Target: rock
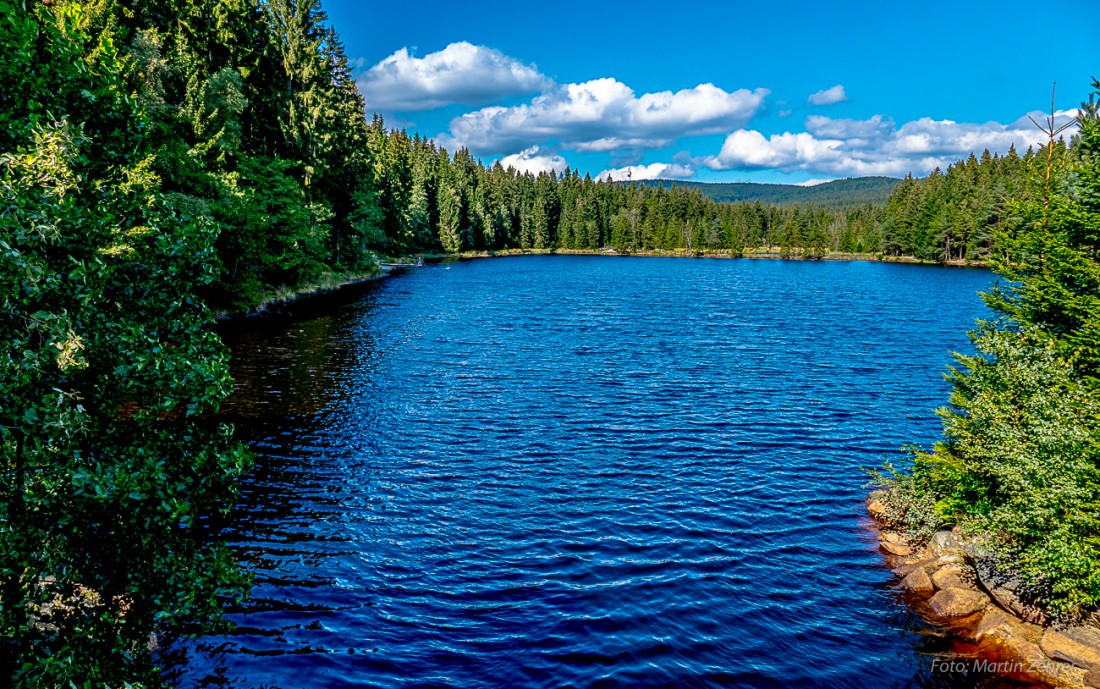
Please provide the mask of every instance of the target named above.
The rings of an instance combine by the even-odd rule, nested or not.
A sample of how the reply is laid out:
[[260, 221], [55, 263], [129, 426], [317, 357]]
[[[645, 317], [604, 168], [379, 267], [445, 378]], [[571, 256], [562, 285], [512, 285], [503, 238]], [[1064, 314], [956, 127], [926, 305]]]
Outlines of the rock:
[[1014, 591], [1004, 586], [996, 586], [988, 589], [996, 604], [1020, 618], [1028, 622], [1041, 625], [1045, 624], [1046, 618], [1042, 611], [1035, 607], [1023, 603]]
[[1038, 667], [1051, 662], [1038, 646], [1042, 635], [1042, 628], [1022, 622], [1001, 612], [1004, 618], [1002, 622], [994, 626], [979, 625], [980, 637], [983, 645], [998, 649], [1001, 653], [1019, 661], [1028, 667]]
[[909, 573], [901, 582], [902, 587], [910, 591], [918, 593], [931, 593], [935, 590], [932, 582], [923, 568], [916, 568]]
[[1085, 685], [1094, 689], [1100, 689], [1100, 668], [1096, 668], [1094, 667], [1087, 672], [1083, 680]]
[[1047, 664], [1037, 668], [1045, 682], [1055, 686], [1079, 689], [1085, 685], [1086, 670], [1068, 664], [1047, 660]]
[[912, 554], [912, 550], [909, 546], [897, 543], [893, 543], [886, 541], [880, 542], [880, 547], [886, 552], [892, 555], [899, 556], [908, 556]]
[[967, 566], [956, 564], [949, 564], [936, 571], [931, 578], [932, 582], [937, 589], [941, 590], [953, 588], [966, 589], [973, 589], [973, 577]]
[[930, 550], [936, 555], [942, 555], [951, 552], [961, 552], [961, 543], [957, 536], [949, 531], [938, 531], [932, 538], [929, 543]]
[[994, 553], [984, 541], [976, 540], [969, 540], [965, 541], [960, 541], [960, 546], [965, 553], [974, 561], [992, 561], [994, 557]]
[[907, 539], [900, 534], [890, 531], [882, 531], [879, 536], [879, 540], [896, 544], [907, 544]]
[[938, 591], [928, 602], [934, 612], [941, 617], [947, 618], [966, 617], [982, 610], [989, 604], [989, 597], [977, 591], [954, 587]]
[[901, 578], [904, 578], [917, 569], [922, 569], [927, 571], [928, 568], [936, 563], [936, 559], [926, 558], [912, 563], [902, 565], [894, 568], [892, 571], [895, 575]]
[[1085, 627], [1075, 627], [1060, 631], [1049, 629], [1044, 633], [1040, 643], [1041, 650], [1050, 658], [1068, 662], [1087, 669], [1100, 668], [1100, 631]]
[[974, 633], [974, 638], [980, 640], [997, 628], [1008, 623], [1009, 619], [1007, 615], [1002, 611], [997, 609], [993, 609], [987, 611], [983, 616]]
[[960, 552], [958, 553], [949, 553], [941, 555], [935, 559], [937, 567], [954, 564], [963, 565], [967, 564], [966, 557]]
[[879, 500], [874, 498], [872, 498], [867, 505], [867, 509], [869, 514], [873, 519], [881, 521], [887, 510], [886, 505]]

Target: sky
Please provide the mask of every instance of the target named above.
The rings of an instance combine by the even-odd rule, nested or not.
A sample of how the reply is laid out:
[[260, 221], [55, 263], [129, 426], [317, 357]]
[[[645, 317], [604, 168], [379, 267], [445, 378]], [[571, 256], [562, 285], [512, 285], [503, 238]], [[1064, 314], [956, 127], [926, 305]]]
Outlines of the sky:
[[1057, 123], [1069, 121], [1100, 71], [1100, 0], [861, 2], [612, 2], [588, 0], [396, 3], [323, 0], [323, 6], [357, 69], [357, 81], [370, 113], [381, 113], [387, 123], [432, 138], [452, 152], [463, 145], [487, 165], [498, 161], [524, 171], [571, 169], [616, 180], [653, 178], [803, 184], [864, 175], [921, 176], [984, 149], [1003, 154], [1012, 144], [1022, 151], [1045, 137], [1029, 119], [1049, 116], [1054, 83]]

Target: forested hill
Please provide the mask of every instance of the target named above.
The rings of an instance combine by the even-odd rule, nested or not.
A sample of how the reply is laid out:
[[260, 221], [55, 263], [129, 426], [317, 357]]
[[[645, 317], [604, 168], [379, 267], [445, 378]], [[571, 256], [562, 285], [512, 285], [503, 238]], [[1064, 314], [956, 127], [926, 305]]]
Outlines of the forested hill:
[[884, 205], [891, 193], [902, 180], [895, 178], [874, 176], [842, 179], [811, 186], [739, 182], [735, 183], [713, 183], [660, 180], [645, 181], [639, 184], [652, 187], [660, 186], [665, 187], [678, 186], [696, 189], [706, 196], [718, 202], [759, 202], [771, 205], [810, 205], [831, 209], [846, 209], [866, 205]]

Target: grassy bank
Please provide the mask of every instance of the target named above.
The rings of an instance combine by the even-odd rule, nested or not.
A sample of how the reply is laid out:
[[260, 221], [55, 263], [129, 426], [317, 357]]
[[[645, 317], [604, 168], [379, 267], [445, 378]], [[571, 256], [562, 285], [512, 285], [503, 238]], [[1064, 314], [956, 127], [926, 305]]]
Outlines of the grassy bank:
[[318, 279], [297, 287], [281, 286], [269, 290], [262, 295], [255, 306], [242, 310], [216, 312], [215, 316], [218, 321], [223, 321], [256, 316], [263, 314], [303, 299], [330, 293], [355, 285], [385, 277], [389, 271], [378, 265], [372, 271], [362, 272], [343, 272], [333, 271], [322, 274]]

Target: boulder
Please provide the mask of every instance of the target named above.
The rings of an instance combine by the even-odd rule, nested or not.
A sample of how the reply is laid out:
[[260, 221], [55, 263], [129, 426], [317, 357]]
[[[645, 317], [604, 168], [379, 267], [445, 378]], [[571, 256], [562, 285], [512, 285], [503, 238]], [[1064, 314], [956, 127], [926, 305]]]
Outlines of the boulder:
[[965, 617], [976, 613], [984, 609], [989, 603], [989, 597], [975, 590], [953, 587], [938, 591], [929, 601], [929, 605], [938, 616], [945, 618], [952, 618]]
[[902, 557], [912, 555], [912, 548], [907, 545], [896, 543], [892, 543], [888, 541], [880, 541], [880, 547], [886, 552], [893, 555]]
[[926, 572], [923, 568], [916, 568], [911, 571], [901, 582], [902, 587], [910, 591], [917, 593], [931, 593], [935, 590], [932, 582]]
[[890, 531], [882, 531], [879, 536], [879, 540], [882, 541], [897, 544], [907, 544], [907, 539], [902, 535], [896, 532]]
[[1008, 624], [1009, 618], [1002, 610], [995, 609], [988, 609], [983, 616], [974, 633], [974, 638], [980, 640], [1002, 625]]
[[943, 555], [948, 553], [961, 552], [961, 542], [955, 534], [949, 531], [938, 531], [931, 539], [928, 546], [934, 555]]
[[1049, 657], [1058, 660], [1062, 660], [1084, 668], [1100, 668], [1100, 631], [1087, 627], [1074, 627], [1068, 629], [1057, 631], [1049, 629], [1044, 633], [1040, 643], [1041, 650]]
[[1083, 680], [1086, 686], [1091, 687], [1094, 689], [1100, 689], [1100, 668], [1096, 668], [1094, 667], [1087, 672]]
[[881, 521], [885, 515], [887, 508], [885, 504], [876, 498], [872, 498], [867, 505], [867, 509], [869, 514], [873, 519]]
[[1000, 655], [1018, 660], [1027, 667], [1039, 668], [1051, 663], [1038, 644], [1042, 635], [1042, 629], [1036, 626], [1021, 622], [1010, 616], [1000, 612], [1001, 618], [997, 618], [995, 613], [986, 616], [993, 618], [988, 625], [979, 623], [979, 635], [982, 645], [996, 649]]
[[1001, 565], [989, 555], [979, 555], [973, 562], [979, 585], [990, 593], [997, 605], [1026, 621], [1035, 624], [1046, 625], [1049, 621], [1042, 610], [1035, 606], [1025, 603], [1021, 592], [1024, 583], [1011, 572], [1011, 568]]
[[967, 559], [962, 553], [948, 553], [938, 556], [935, 560], [937, 567], [954, 564], [963, 565], [967, 564]]
[[931, 579], [936, 588], [940, 590], [953, 588], [968, 589], [973, 588], [973, 576], [969, 568], [963, 565], [957, 564], [949, 564], [939, 569], [932, 575]]
[[932, 558], [925, 558], [912, 563], [901, 565], [892, 569], [893, 573], [900, 578], [904, 578], [917, 569], [921, 569], [927, 572], [928, 568], [935, 564], [936, 560]]
[[1004, 586], [996, 586], [988, 589], [990, 594], [998, 606], [1012, 613], [1025, 621], [1041, 625], [1046, 624], [1046, 617], [1037, 607], [1028, 605], [1022, 602], [1014, 590]]

